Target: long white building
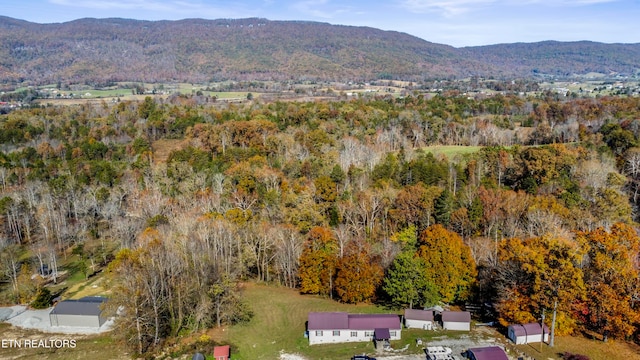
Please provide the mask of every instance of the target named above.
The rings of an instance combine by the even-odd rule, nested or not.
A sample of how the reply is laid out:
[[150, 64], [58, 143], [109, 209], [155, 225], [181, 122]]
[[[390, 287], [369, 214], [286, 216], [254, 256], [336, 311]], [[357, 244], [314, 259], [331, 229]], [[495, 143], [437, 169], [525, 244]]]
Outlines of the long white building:
[[343, 312], [310, 312], [308, 318], [307, 330], [310, 345], [318, 344], [333, 343], [358, 342], [392, 340], [399, 340], [401, 337], [401, 329], [400, 316], [393, 314], [350, 314]]

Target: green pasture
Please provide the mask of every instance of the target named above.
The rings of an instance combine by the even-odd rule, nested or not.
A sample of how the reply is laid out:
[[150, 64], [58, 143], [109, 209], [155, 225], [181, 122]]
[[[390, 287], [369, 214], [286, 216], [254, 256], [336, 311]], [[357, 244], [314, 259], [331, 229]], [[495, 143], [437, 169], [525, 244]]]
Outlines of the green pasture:
[[447, 145], [435, 145], [429, 146], [423, 148], [424, 151], [432, 154], [437, 157], [440, 155], [446, 156], [448, 158], [454, 158], [457, 156], [461, 156], [475, 153], [479, 151], [484, 147], [480, 146], [469, 146]]
[[[320, 311], [342, 311], [352, 313], [402, 313], [381, 306], [368, 304], [356, 305], [343, 304], [331, 299], [308, 295], [302, 295], [296, 290], [257, 284], [247, 284], [243, 297], [250, 305], [254, 313], [253, 319], [248, 323], [229, 327], [215, 333], [219, 336], [212, 339], [219, 343], [229, 343], [232, 347], [232, 357], [238, 360], [261, 359], [277, 359], [280, 353], [299, 354], [310, 360], [348, 359], [355, 354], [375, 354], [375, 348], [371, 342], [357, 343], [327, 344], [310, 346], [304, 335], [309, 312]], [[417, 337], [426, 340], [437, 334], [428, 330], [402, 330], [402, 340], [391, 342], [392, 347], [398, 349], [410, 344], [405, 354], [423, 354], [422, 348], [415, 345]]]

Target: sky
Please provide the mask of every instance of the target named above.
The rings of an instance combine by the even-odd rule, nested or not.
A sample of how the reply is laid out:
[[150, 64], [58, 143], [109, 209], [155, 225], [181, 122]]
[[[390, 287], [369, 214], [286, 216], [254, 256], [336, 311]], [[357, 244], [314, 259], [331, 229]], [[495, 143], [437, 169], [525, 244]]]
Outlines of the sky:
[[568, 41], [587, 40], [608, 43], [640, 43], [640, 0], [385, 0], [234, 0], [3, 0], [0, 4], [0, 15], [40, 23], [58, 23], [83, 18], [108, 18], [112, 17], [145, 20], [175, 20], [191, 18], [211, 19], [260, 17], [270, 20], [295, 20], [316, 21], [339, 25], [365, 26], [407, 33], [432, 42], [459, 47], [521, 42], [534, 42], [547, 40]]

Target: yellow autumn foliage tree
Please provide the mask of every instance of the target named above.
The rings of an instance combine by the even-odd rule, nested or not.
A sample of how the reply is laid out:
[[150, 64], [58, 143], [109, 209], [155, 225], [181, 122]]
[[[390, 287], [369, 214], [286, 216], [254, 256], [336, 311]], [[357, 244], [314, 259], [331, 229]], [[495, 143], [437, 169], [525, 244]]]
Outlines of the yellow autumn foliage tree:
[[518, 238], [504, 239], [498, 247], [499, 263], [495, 270], [496, 274], [496, 287], [498, 294], [498, 302], [499, 322], [505, 326], [510, 324], [536, 321], [545, 312], [550, 326], [551, 314], [557, 302], [556, 335], [571, 334], [575, 329], [576, 323], [574, 315], [585, 299], [585, 287], [581, 270], [579, 266], [583, 257], [582, 247], [570, 240], [554, 237], [544, 236], [522, 240]]
[[418, 254], [425, 262], [425, 275], [436, 287], [443, 302], [448, 303], [467, 300], [469, 296], [471, 288], [477, 276], [476, 265], [469, 248], [458, 234], [448, 230], [439, 224], [428, 227], [420, 234]]

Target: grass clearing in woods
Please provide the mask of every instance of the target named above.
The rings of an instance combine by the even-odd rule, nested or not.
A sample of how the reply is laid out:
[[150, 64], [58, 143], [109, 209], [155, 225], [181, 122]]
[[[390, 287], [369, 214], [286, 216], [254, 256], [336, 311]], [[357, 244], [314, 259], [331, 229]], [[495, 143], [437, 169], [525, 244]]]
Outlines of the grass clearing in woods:
[[[261, 359], [277, 359], [280, 353], [299, 354], [310, 360], [331, 359], [347, 359], [360, 353], [375, 354], [375, 349], [372, 342], [356, 343], [327, 344], [310, 346], [304, 335], [309, 312], [320, 311], [340, 311], [352, 313], [402, 313], [402, 311], [393, 311], [380, 306], [369, 304], [352, 305], [340, 303], [330, 299], [308, 295], [301, 295], [297, 290], [252, 283], [246, 283], [244, 291], [244, 298], [254, 312], [254, 316], [249, 323], [225, 327], [224, 330], [215, 329], [210, 333], [213, 340], [219, 343], [229, 343], [232, 347], [232, 357], [238, 360]], [[408, 350], [402, 354], [424, 354], [421, 347], [415, 345], [418, 338], [427, 341], [436, 336], [443, 336], [442, 332], [433, 332], [414, 329], [406, 330], [402, 330], [402, 340], [390, 342], [393, 348], [399, 349], [409, 345]]]
[[475, 153], [481, 150], [484, 146], [469, 146], [447, 145], [434, 145], [422, 148], [425, 152], [432, 153], [437, 159], [439, 155], [443, 155], [450, 159], [452, 159], [457, 156], [461, 156]]
[[[331, 359], [347, 359], [356, 354], [363, 353], [376, 354], [372, 343], [349, 343], [318, 345], [310, 346], [304, 334], [308, 313], [314, 311], [341, 311], [353, 313], [402, 313], [371, 304], [357, 305], [343, 304], [333, 300], [316, 296], [301, 295], [297, 290], [252, 283], [246, 283], [243, 297], [254, 312], [254, 316], [249, 323], [213, 329], [209, 332], [213, 340], [219, 343], [226, 343], [232, 345], [232, 357], [237, 360], [277, 359], [281, 352], [301, 355], [310, 360]], [[587, 355], [593, 360], [625, 359], [640, 358], [640, 346], [626, 342], [611, 340], [607, 343], [582, 337], [556, 337], [556, 348], [545, 345], [541, 354], [539, 344], [518, 346], [519, 350], [538, 360], [562, 359], [561, 354], [567, 352]], [[425, 344], [436, 337], [449, 336], [453, 339], [459, 337], [466, 337], [470, 334], [455, 332], [449, 333], [437, 332], [414, 329], [402, 329], [402, 340], [392, 342], [392, 347], [396, 349], [409, 345], [408, 351], [403, 354], [424, 354], [421, 347], [416, 346], [416, 339], [421, 338]], [[506, 343], [504, 335], [491, 328], [476, 334], [475, 329], [470, 336], [493, 337], [501, 343]]]
[[181, 139], [159, 139], [161, 140], [154, 141], [152, 145], [153, 153], [153, 158], [155, 163], [166, 163], [167, 160], [172, 151], [183, 150], [188, 144], [185, 140]]
[[305, 327], [309, 312], [318, 311], [341, 311], [357, 313], [386, 313], [385, 309], [372, 305], [353, 305], [341, 304], [334, 301], [316, 296], [302, 295], [296, 290], [251, 283], [246, 283], [244, 291], [244, 298], [254, 312], [254, 316], [250, 322], [225, 328], [225, 332], [219, 332], [225, 339], [213, 339], [217, 342], [228, 341], [232, 346], [232, 355], [236, 360], [263, 359], [277, 359], [280, 352], [301, 354], [309, 359], [333, 359], [350, 358], [353, 354], [365, 352], [371, 354], [374, 350], [373, 345], [369, 343], [335, 344], [309, 347], [308, 340], [304, 337]]

